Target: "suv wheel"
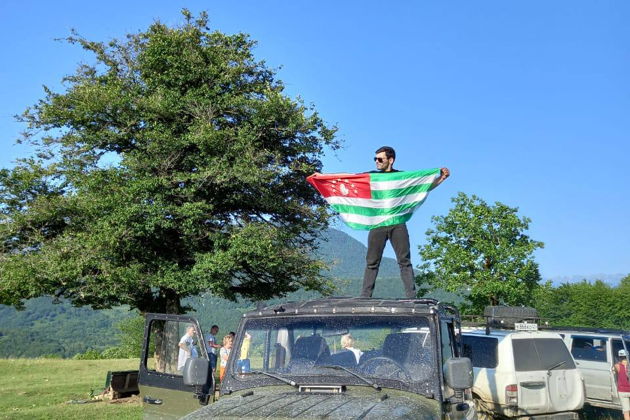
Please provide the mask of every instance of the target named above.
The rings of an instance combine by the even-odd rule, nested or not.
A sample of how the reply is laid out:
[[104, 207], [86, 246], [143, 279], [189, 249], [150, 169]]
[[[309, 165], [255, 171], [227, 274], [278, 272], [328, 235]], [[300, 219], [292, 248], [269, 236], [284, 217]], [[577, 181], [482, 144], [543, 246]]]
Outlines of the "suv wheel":
[[484, 404], [481, 401], [481, 400], [476, 397], [475, 396], [474, 401], [474, 402], [478, 420], [491, 420], [495, 419], [494, 415], [489, 411], [488, 412]]

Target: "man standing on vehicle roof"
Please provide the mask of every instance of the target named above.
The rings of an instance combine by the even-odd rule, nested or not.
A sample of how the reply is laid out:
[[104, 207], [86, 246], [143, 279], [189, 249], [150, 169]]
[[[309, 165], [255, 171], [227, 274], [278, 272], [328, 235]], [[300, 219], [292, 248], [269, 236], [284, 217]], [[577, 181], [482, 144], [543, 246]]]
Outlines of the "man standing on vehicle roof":
[[[389, 240], [395, 252], [405, 290], [406, 298], [415, 298], [416, 292], [413, 271], [410, 256], [410, 247], [409, 236], [406, 223], [386, 226], [370, 229], [368, 236], [368, 248], [361, 297], [371, 297], [374, 289], [375, 283], [386, 242]], [[395, 150], [387, 145], [376, 150], [374, 159], [377, 170], [372, 172], [400, 172], [392, 167], [396, 157]], [[441, 168], [440, 177], [435, 180], [431, 188], [435, 188], [451, 175], [448, 168]]]
[[622, 349], [617, 353], [621, 360], [613, 366], [617, 376], [617, 388], [624, 418], [624, 420], [630, 420], [630, 376], [628, 372], [628, 352], [624, 349]]

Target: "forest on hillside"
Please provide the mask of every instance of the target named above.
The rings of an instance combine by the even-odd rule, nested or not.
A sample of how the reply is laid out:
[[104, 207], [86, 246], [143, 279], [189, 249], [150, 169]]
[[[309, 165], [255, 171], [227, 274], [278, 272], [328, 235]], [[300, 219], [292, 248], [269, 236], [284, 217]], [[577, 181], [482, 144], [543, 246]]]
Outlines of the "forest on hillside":
[[[54, 302], [51, 297], [42, 297], [26, 301], [25, 309], [20, 311], [0, 304], [0, 357], [40, 357], [44, 356], [68, 358], [92, 350], [99, 352], [119, 345], [121, 336], [119, 322], [138, 317], [138, 313], [125, 307], [102, 310], [94, 310], [88, 307], [76, 307], [65, 301]], [[630, 308], [627, 304], [627, 298], [630, 294], [630, 275], [614, 286], [601, 281], [568, 283], [555, 287], [550, 284], [542, 285], [537, 293], [536, 306], [542, 316], [554, 325], [630, 329]], [[335, 294], [339, 296], [356, 296], [360, 290], [365, 246], [341, 231], [329, 230], [320, 244], [318, 255], [331, 266], [327, 272], [337, 286]], [[205, 332], [215, 323], [221, 327], [220, 335], [236, 329], [242, 313], [255, 308], [257, 303], [245, 300], [234, 302], [207, 294], [185, 300], [184, 304], [191, 308], [188, 313], [197, 317]], [[396, 261], [386, 257], [383, 262], [374, 295], [378, 297], [398, 297], [404, 295]], [[465, 297], [447, 293], [441, 290], [431, 290], [424, 296], [459, 305]], [[274, 303], [289, 300], [302, 300], [317, 297], [313, 292], [297, 292], [264, 303]]]

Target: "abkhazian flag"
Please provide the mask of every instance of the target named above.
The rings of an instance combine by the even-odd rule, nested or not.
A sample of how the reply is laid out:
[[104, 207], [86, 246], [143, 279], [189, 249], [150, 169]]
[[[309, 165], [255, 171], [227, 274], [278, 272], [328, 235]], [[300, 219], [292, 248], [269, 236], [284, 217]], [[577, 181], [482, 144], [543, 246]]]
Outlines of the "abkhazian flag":
[[355, 174], [324, 174], [312, 175], [307, 178], [308, 182], [313, 185], [349, 227], [359, 230], [369, 230], [379, 227], [403, 223], [409, 220], [414, 212], [426, 199], [434, 181], [440, 177], [440, 168], [426, 170], [391, 172], [382, 172]]

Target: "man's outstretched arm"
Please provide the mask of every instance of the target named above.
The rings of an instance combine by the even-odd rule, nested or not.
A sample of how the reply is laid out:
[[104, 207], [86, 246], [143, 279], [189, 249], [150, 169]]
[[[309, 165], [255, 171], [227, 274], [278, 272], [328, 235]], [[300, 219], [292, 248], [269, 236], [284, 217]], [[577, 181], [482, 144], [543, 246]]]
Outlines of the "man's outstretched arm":
[[444, 167], [440, 169], [440, 177], [435, 180], [432, 185], [430, 189], [432, 190], [438, 186], [445, 180], [450, 176], [450, 171], [448, 168]]

